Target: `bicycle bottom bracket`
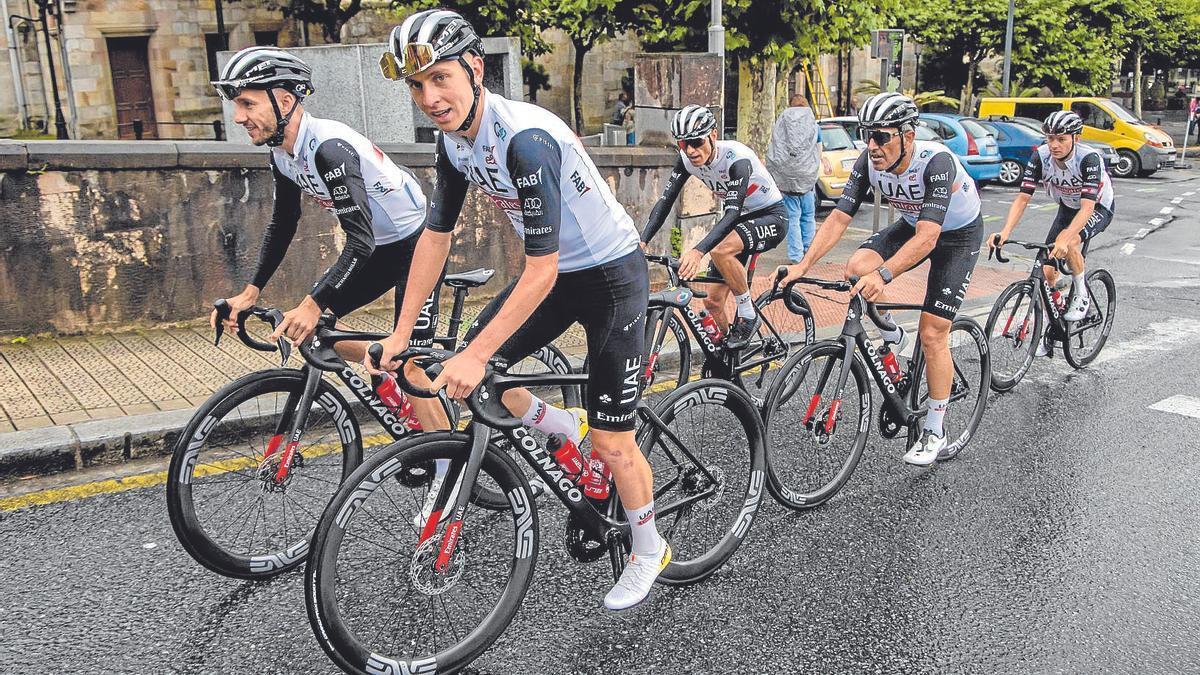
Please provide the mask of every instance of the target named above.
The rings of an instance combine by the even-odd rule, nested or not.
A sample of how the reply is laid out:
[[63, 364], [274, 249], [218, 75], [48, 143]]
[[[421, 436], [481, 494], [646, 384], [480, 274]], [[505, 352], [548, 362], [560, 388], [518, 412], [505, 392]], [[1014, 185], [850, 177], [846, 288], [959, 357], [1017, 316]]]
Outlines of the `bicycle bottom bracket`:
[[453, 588], [464, 573], [466, 565], [462, 539], [456, 543], [455, 549], [445, 572], [438, 572], [435, 567], [441, 546], [441, 537], [435, 537], [426, 540], [418, 546], [410, 562], [409, 575], [413, 585], [420, 592], [430, 596], [439, 595]]
[[906, 428], [906, 425], [901, 421], [894, 418], [890, 413], [886, 405], [881, 405], [878, 417], [878, 427], [881, 435], [887, 439], [892, 439], [896, 437], [902, 429]]
[[602, 558], [608, 551], [608, 544], [590, 535], [582, 526], [577, 516], [573, 512], [568, 515], [565, 530], [565, 546], [568, 553], [576, 562], [585, 563], [594, 562]]

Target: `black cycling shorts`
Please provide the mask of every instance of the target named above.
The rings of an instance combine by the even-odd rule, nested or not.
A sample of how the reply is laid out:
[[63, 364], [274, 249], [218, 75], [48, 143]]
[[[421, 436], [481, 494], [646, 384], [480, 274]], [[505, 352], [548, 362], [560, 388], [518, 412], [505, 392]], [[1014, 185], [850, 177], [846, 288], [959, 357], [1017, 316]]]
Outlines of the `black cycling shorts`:
[[[400, 312], [416, 244], [424, 228], [406, 238], [389, 244], [377, 245], [362, 269], [358, 270], [337, 294], [327, 309], [336, 316], [340, 318], [376, 300], [390, 289], [395, 289], [393, 327]], [[439, 300], [441, 279], [424, 304], [410, 340], [410, 345], [425, 347], [432, 346], [439, 317]]]
[[[1097, 203], [1091, 216], [1080, 233], [1081, 241], [1086, 242], [1107, 228], [1114, 216], [1113, 211]], [[1056, 217], [1047, 235], [1045, 243], [1049, 245], [1054, 243], [1059, 234], [1067, 229], [1079, 210], [1060, 204]]]
[[[921, 261], [929, 260], [931, 264], [927, 279], [927, 288], [922, 311], [953, 321], [961, 306], [968, 288], [973, 270], [978, 260], [983, 233], [982, 217], [978, 217], [970, 225], [956, 230], [942, 232], [932, 252]], [[876, 252], [886, 261], [914, 236], [915, 228], [902, 219], [867, 239], [860, 247]]]
[[[644, 327], [649, 293], [648, 272], [645, 257], [640, 248], [614, 261], [583, 270], [560, 273], [551, 292], [516, 332], [505, 341], [496, 354], [510, 364], [517, 363], [561, 335], [576, 321], [582, 325], [586, 334], [589, 365], [586, 407], [590, 427], [609, 431], [631, 431], [635, 424], [636, 407], [640, 398], [641, 363], [644, 346]], [[487, 305], [467, 332], [462, 347], [466, 346], [495, 315], [516, 284], [515, 280]]]
[[[743, 250], [735, 257], [745, 266], [753, 254], [771, 250], [780, 244], [786, 237], [788, 229], [788, 213], [782, 201], [760, 210], [745, 214], [736, 221], [732, 230], [742, 240]], [[723, 278], [715, 264], [710, 264], [706, 276], [719, 279]]]

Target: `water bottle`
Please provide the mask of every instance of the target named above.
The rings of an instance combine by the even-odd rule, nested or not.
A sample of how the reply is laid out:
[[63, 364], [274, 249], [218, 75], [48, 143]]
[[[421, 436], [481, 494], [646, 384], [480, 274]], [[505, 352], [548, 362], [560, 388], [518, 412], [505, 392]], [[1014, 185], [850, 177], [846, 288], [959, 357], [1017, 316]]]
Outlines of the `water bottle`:
[[1059, 310], [1063, 310], [1065, 306], [1065, 302], [1059, 290], [1055, 289], [1051, 293], [1052, 299]]
[[589, 475], [583, 489], [584, 495], [594, 500], [601, 501], [605, 500], [609, 497], [612, 474], [603, 460], [598, 455], [594, 449], [589, 456]]
[[705, 332], [714, 344], [720, 344], [723, 339], [723, 335], [714, 318], [707, 311], [702, 309], [699, 314], [700, 319]]
[[579, 485], [584, 485], [588, 477], [588, 465], [585, 461], [577, 445], [563, 434], [551, 434], [547, 442], [547, 447], [556, 462], [573, 482]]
[[400, 420], [404, 421], [407, 427], [416, 431], [421, 429], [420, 424], [413, 412], [412, 404], [399, 387], [393, 375], [387, 372], [383, 372], [372, 376], [373, 388], [383, 404]]
[[885, 341], [880, 351], [882, 364], [886, 373], [893, 384], [899, 383], [903, 376], [895, 352], [892, 351], [889, 344]]

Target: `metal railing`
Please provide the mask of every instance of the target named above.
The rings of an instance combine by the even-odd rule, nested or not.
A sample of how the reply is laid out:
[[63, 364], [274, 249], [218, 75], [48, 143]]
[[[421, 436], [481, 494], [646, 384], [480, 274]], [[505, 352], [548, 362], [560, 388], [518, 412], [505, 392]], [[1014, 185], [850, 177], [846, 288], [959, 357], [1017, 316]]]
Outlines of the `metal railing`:
[[[195, 126], [210, 127], [213, 131], [215, 140], [221, 141], [226, 140], [223, 120], [215, 120], [211, 122], [151, 122], [155, 127], [155, 137], [161, 137], [158, 133], [159, 128], [165, 126], [176, 126], [180, 127]], [[136, 140], [144, 140], [147, 123], [140, 119], [136, 119], [131, 122], [117, 124], [119, 136], [121, 128], [131, 127]]]

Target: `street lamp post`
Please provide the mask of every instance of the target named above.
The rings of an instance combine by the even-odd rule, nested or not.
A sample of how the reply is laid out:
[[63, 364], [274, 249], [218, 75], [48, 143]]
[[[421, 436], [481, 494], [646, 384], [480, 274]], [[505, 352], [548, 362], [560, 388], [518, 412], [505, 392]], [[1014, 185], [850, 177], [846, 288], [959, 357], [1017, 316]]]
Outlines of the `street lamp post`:
[[1007, 17], [1005, 41], [1005, 47], [1003, 63], [1003, 78], [1002, 85], [1004, 97], [1010, 97], [1010, 85], [1011, 57], [1014, 17], [1015, 9], [1015, 0], [1009, 0]]
[[55, 118], [56, 136], [58, 140], [69, 140], [66, 122], [63, 114], [58, 86], [48, 22], [48, 8], [54, 0], [34, 0], [39, 9], [39, 16], [43, 29], [53, 95], [55, 107]]
[[221, 47], [222, 51], [228, 51], [228, 41], [224, 22], [222, 0], [215, 0], [215, 6], [217, 26], [217, 30], [220, 37]]

